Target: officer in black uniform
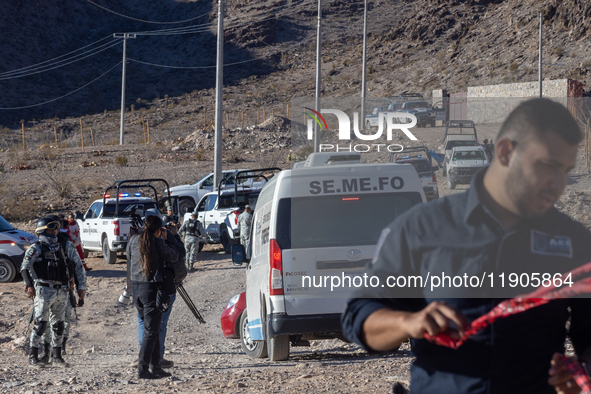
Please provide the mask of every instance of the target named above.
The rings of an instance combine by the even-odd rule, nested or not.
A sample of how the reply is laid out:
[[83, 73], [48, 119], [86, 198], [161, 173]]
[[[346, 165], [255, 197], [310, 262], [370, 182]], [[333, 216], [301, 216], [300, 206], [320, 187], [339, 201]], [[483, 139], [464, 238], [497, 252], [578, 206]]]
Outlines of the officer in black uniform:
[[[48, 330], [48, 322], [51, 329], [51, 360], [54, 365], [65, 367], [69, 366], [62, 357], [62, 351], [66, 305], [68, 301], [68, 292], [74, 282], [75, 277], [78, 282], [78, 294], [80, 299], [84, 299], [86, 287], [86, 275], [76, 249], [71, 242], [62, 243], [58, 237], [60, 227], [60, 223], [53, 218], [46, 217], [38, 220], [35, 231], [38, 236], [39, 240], [30, 246], [26, 252], [21, 267], [21, 272], [25, 285], [25, 291], [29, 296], [34, 298], [34, 328], [31, 334], [30, 345], [29, 364], [34, 367], [43, 367], [44, 363], [39, 360], [38, 356], [43, 334]], [[49, 352], [48, 346], [46, 346], [45, 355]], [[69, 259], [74, 264], [68, 264]]]
[[[486, 278], [483, 288], [453, 287], [449, 284], [431, 290], [429, 286], [408, 288], [382, 287], [360, 289], [348, 303], [342, 317], [343, 331], [346, 337], [370, 351], [390, 351], [411, 337], [413, 355], [417, 356], [411, 367], [411, 392], [443, 394], [579, 393], [580, 389], [562, 360], [565, 338], [569, 336], [580, 361], [591, 362], [591, 300], [587, 298], [561, 299], [496, 321], [470, 338], [456, 350], [434, 344], [424, 339], [426, 333], [433, 336], [442, 333], [458, 338], [469, 322], [487, 313], [504, 299], [528, 293], [534, 288], [502, 286], [498, 275], [515, 273], [533, 278], [533, 273], [562, 274], [591, 260], [591, 234], [581, 225], [553, 207], [567, 185], [569, 171], [575, 167], [581, 133], [576, 121], [565, 107], [548, 99], [534, 99], [521, 104], [508, 116], [497, 137], [495, 156], [490, 167], [475, 176], [468, 191], [414, 207], [399, 217], [382, 232], [376, 254], [367, 274], [377, 276], [384, 285], [388, 278], [435, 275], [459, 276], [472, 275]], [[495, 282], [491, 285], [489, 274], [493, 275]], [[564, 327], [570, 318], [569, 331]]]

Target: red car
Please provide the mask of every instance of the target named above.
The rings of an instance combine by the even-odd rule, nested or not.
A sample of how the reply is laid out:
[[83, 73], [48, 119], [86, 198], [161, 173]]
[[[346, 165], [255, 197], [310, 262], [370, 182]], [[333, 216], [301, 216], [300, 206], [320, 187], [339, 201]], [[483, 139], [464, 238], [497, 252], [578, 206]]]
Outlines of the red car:
[[224, 309], [220, 321], [224, 337], [230, 339], [236, 339], [240, 338], [240, 324], [241, 316], [245, 309], [245, 291], [232, 297]]
[[232, 297], [224, 309], [220, 321], [224, 337], [228, 339], [240, 339], [242, 347], [246, 354], [252, 357], [259, 358], [267, 357], [267, 349], [265, 341], [251, 341], [248, 329], [248, 322], [245, 303], [245, 291]]

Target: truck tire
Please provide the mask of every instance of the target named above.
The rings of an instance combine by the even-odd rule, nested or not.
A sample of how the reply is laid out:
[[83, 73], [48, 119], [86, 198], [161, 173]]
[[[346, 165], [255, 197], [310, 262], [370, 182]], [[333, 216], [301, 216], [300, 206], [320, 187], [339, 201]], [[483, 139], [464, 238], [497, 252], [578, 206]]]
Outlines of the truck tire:
[[200, 242], [198, 248], [198, 252], [201, 252], [204, 246], [204, 245], [205, 244]]
[[117, 252], [113, 251], [110, 250], [107, 237], [105, 235], [102, 240], [102, 248], [104, 260], [106, 264], [113, 264], [116, 262], [117, 256]]
[[192, 199], [186, 198], [182, 198], [179, 202], [179, 207], [181, 219], [185, 213], [188, 212], [193, 212], [195, 208], [196, 204], [194, 203]]
[[11, 260], [7, 258], [1, 257], [0, 260], [0, 283], [8, 283], [15, 279], [16, 273], [16, 268]]
[[242, 313], [239, 322], [239, 330], [241, 343], [241, 347], [248, 356], [255, 358], [263, 358], [267, 357], [267, 345], [266, 341], [254, 341], [250, 339], [250, 335], [248, 329], [248, 321], [246, 309]]
[[267, 345], [268, 357], [270, 361], [283, 361], [289, 359], [290, 350], [289, 335], [282, 335], [274, 338], [267, 337]]
[[432, 127], [435, 127], [436, 125], [436, 121], [434, 120], [433, 119], [430, 123], [431, 128]]
[[446, 169], [446, 165], [444, 162], [441, 167], [442, 171], [442, 176], [446, 177], [447, 175]]
[[84, 249], [83, 250], [83, 256], [85, 259], [88, 258], [90, 252], [88, 250]]
[[232, 247], [233, 243], [228, 233], [228, 231], [226, 227], [222, 227], [221, 229], [221, 233], [220, 237], [222, 245], [226, 254], [230, 254], [231, 252]]

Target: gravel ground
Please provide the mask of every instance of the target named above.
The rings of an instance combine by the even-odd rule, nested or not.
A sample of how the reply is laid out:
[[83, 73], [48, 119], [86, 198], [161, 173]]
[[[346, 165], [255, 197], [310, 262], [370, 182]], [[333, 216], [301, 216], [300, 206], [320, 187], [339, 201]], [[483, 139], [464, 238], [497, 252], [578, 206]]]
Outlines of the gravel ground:
[[[119, 304], [117, 300], [124, 287], [125, 271], [124, 259], [120, 258], [115, 265], [106, 265], [100, 255], [94, 253], [87, 261], [93, 269], [88, 275], [89, 289], [86, 305], [78, 310], [78, 320], [73, 319], [67, 359], [73, 365], [68, 369], [47, 368], [33, 371], [27, 364], [28, 340], [23, 337], [32, 301], [25, 296], [21, 281], [0, 285], [0, 351], [2, 363], [0, 367], [0, 393], [67, 393], [97, 391], [108, 393], [229, 392], [245, 393], [310, 392], [350, 393], [365, 392], [389, 393], [395, 380], [407, 386], [412, 358], [406, 343], [397, 353], [368, 355], [357, 346], [337, 340], [311, 341], [311, 347], [294, 347], [289, 361], [272, 363], [262, 359], [252, 359], [244, 354], [238, 340], [223, 339], [219, 321], [223, 308], [232, 296], [244, 290], [244, 268], [234, 267], [219, 245], [207, 245], [199, 256], [199, 271], [189, 274], [184, 285], [208, 324], [199, 325], [180, 298], [176, 301], [169, 324], [166, 358], [174, 361], [173, 377], [149, 382], [137, 381], [130, 363], [137, 358], [137, 321], [134, 307]], [[583, 155], [581, 151], [566, 192], [556, 206], [590, 227], [591, 178], [584, 166]], [[165, 174], [172, 169], [188, 171], [198, 166], [200, 172], [210, 171], [211, 161], [194, 162], [190, 161], [180, 162], [156, 156], [145, 163], [145, 170], [152, 174]], [[416, 129], [417, 138], [431, 149], [437, 150], [443, 135], [443, 128]], [[104, 170], [99, 167], [68, 169], [79, 180], [104, 179]], [[74, 197], [69, 203], [60, 205], [66, 209], [86, 210], [92, 190]], [[493, 138], [498, 130], [498, 125], [479, 126], [479, 139]], [[114, 147], [106, 152], [107, 157], [134, 153], [142, 148], [131, 145], [127, 151]], [[440, 170], [438, 176], [440, 195], [459, 193], [468, 187], [460, 186], [455, 191], [448, 191]], [[30, 190], [26, 183], [19, 182], [20, 172], [11, 172], [10, 184]], [[32, 222], [21, 222], [14, 225], [26, 231], [33, 231]], [[255, 161], [252, 155], [235, 166], [255, 166]], [[365, 156], [366, 161], [384, 161], [385, 155]], [[83, 158], [72, 149], [68, 160], [77, 162]], [[28, 179], [39, 175], [39, 169], [26, 171]], [[38, 198], [42, 201], [47, 197], [42, 195]]]

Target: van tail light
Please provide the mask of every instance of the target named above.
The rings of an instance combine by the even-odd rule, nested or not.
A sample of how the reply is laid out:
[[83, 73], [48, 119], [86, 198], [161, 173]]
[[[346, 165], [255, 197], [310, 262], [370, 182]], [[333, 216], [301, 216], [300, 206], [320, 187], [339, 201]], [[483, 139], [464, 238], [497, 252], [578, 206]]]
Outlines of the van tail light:
[[437, 179], [435, 173], [434, 175], [433, 173], [432, 178], [433, 183], [437, 184], [435, 183], [437, 183]]
[[120, 230], [119, 221], [115, 221], [113, 222], [114, 226], [114, 235], [116, 236], [120, 236]]
[[282, 270], [282, 252], [276, 240], [271, 238], [270, 243], [270, 288], [270, 295], [283, 295], [284, 293], [283, 289]]
[[237, 226], [238, 222], [238, 218], [240, 214], [240, 211], [238, 210], [236, 210], [233, 212], [235, 216], [235, 223]]

